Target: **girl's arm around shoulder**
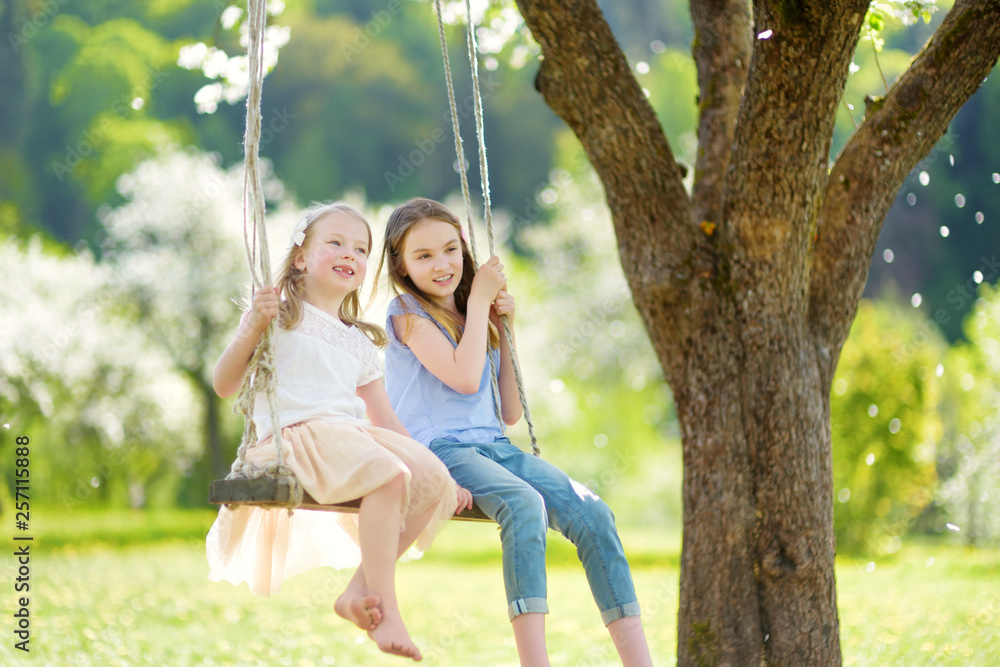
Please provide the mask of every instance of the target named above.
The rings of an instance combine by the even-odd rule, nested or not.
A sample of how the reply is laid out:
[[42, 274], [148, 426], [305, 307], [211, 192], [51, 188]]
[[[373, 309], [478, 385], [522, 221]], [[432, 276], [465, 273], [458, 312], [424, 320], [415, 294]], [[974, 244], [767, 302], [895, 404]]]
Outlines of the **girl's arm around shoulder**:
[[[383, 380], [379, 378], [357, 388], [357, 395], [365, 401], [367, 409], [367, 415], [373, 426], [388, 429], [407, 437], [412, 437], [397, 417], [385, 391]], [[473, 509], [473, 498], [471, 492], [456, 484], [458, 504], [455, 515], [466, 509]]]
[[388, 429], [407, 437], [411, 437], [408, 431], [398, 418], [388, 398], [382, 378], [378, 378], [357, 388], [356, 393], [365, 403], [367, 415], [373, 426]]
[[223, 353], [216, 365], [213, 377], [213, 388], [219, 396], [223, 398], [233, 395], [239, 391], [255, 348], [269, 323], [278, 313], [279, 300], [274, 287], [263, 287], [255, 294], [251, 307], [242, 318], [235, 338]]

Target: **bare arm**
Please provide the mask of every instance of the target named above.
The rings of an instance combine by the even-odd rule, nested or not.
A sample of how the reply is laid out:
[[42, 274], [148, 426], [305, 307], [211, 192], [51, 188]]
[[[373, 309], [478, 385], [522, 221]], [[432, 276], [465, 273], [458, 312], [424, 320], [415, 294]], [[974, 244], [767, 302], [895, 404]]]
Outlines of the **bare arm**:
[[448, 339], [430, 320], [414, 315], [393, 316], [392, 321], [397, 337], [409, 347], [424, 367], [449, 387], [462, 394], [473, 394], [478, 390], [486, 357], [491, 305], [506, 281], [498, 258], [494, 257], [481, 266], [475, 277], [467, 305], [466, 322], [461, 341], [455, 348]]
[[[407, 437], [411, 437], [408, 431], [398, 418], [385, 391], [383, 380], [380, 378], [357, 388], [356, 394], [365, 401], [368, 417], [374, 426], [388, 429]], [[456, 515], [466, 509], [472, 509], [473, 505], [472, 493], [456, 484], [458, 504], [455, 511]]]
[[500, 319], [500, 315], [506, 315], [510, 329], [512, 342], [516, 343], [514, 335], [514, 323], [515, 307], [514, 298], [505, 290], [501, 290], [498, 294], [491, 312], [491, 321], [497, 326], [500, 333], [500, 358], [499, 385], [501, 404], [501, 415], [506, 425], [513, 425], [522, 417], [523, 410], [516, 382], [512, 359]]
[[387, 395], [382, 378], [379, 378], [357, 388], [356, 393], [366, 403], [367, 415], [373, 426], [388, 429], [407, 437], [411, 437], [409, 433], [396, 414]]
[[251, 309], [243, 316], [234, 339], [222, 354], [216, 365], [213, 376], [213, 388], [218, 395], [223, 398], [231, 396], [239, 391], [248, 368], [250, 359], [268, 324], [278, 313], [278, 297], [273, 287], [266, 287], [259, 290], [254, 297]]

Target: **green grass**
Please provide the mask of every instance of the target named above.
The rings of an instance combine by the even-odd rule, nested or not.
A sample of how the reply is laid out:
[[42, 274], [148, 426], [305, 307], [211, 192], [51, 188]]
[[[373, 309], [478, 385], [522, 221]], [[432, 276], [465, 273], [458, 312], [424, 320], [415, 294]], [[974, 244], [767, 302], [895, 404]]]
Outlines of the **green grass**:
[[202, 540], [218, 512], [217, 509], [184, 510], [176, 509], [148, 511], [123, 509], [94, 510], [82, 509], [67, 511], [41, 507], [32, 511], [32, 531], [36, 540], [46, 549], [99, 543], [106, 546], [122, 546], [158, 542], [168, 539]]
[[[133, 513], [80, 514], [72, 518], [47, 521], [33, 511], [39, 528], [31, 559], [32, 653], [27, 661], [14, 647], [8, 628], [0, 645], [0, 664], [67, 665], [401, 665], [400, 659], [380, 655], [362, 633], [335, 616], [331, 606], [350, 573], [326, 569], [304, 573], [286, 581], [281, 592], [269, 598], [252, 596], [244, 586], [207, 582], [203, 540], [214, 513], [163, 513], [150, 517]], [[866, 562], [840, 561], [837, 572], [842, 644], [846, 666], [1000, 665], [1000, 555], [995, 551], [967, 551], [959, 548], [907, 545], [892, 561], [881, 561], [869, 572]], [[427, 657], [426, 664], [473, 667], [518, 664], [505, 610], [498, 537], [491, 525], [452, 522], [423, 560], [400, 564], [397, 577], [400, 600], [411, 633]], [[618, 664], [572, 548], [562, 538], [550, 540], [548, 642], [553, 664], [577, 667]], [[678, 536], [645, 529], [623, 529], [656, 665], [675, 665]], [[0, 599], [0, 615], [9, 620], [16, 600], [10, 588]], [[12, 581], [13, 558], [2, 559], [3, 581]], [[163, 538], [173, 526], [182, 537], [193, 533], [199, 539]]]

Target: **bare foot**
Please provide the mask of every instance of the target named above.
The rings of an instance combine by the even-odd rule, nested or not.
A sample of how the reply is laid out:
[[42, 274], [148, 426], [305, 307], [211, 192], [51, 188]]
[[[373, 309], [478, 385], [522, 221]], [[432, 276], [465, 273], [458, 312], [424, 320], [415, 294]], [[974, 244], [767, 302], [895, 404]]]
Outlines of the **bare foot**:
[[351, 599], [347, 598], [346, 592], [336, 600], [334, 607], [337, 614], [343, 618], [353, 623], [360, 629], [369, 631], [373, 630], [378, 626], [382, 619], [381, 611], [378, 606], [380, 599], [376, 596], [355, 597]]
[[422, 655], [410, 638], [401, 619], [397, 618], [385, 618], [375, 630], [369, 630], [367, 634], [377, 645], [382, 652], [394, 655], [411, 658], [416, 661], [422, 661]]

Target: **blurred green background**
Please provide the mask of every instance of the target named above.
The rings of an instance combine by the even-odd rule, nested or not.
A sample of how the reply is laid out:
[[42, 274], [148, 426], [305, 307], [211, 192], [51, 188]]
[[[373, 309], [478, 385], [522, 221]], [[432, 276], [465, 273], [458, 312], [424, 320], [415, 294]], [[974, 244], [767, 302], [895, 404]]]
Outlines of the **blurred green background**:
[[[161, 543], [187, 553], [197, 578], [198, 540], [212, 521], [205, 500], [209, 480], [225, 475], [243, 430], [230, 402], [211, 392], [212, 366], [234, 330], [249, 280], [242, 243], [242, 5], [191, 0], [103, 1], [2, 0], [0, 9], [0, 217], [0, 448], [4, 462], [0, 506], [10, 527], [16, 435], [31, 439], [31, 503], [52, 568], [81, 559], [79, 577], [94, 577], [85, 564], [105, 557], [95, 543], [116, 545], [99, 568], [143, 561], [128, 545]], [[992, 76], [958, 115], [948, 132], [905, 182], [883, 228], [862, 303], [831, 392], [837, 554], [861, 563], [948, 561], [952, 553], [984, 553], [979, 575], [995, 574], [1000, 536], [1000, 293], [992, 285], [1000, 281], [1000, 82]], [[538, 52], [509, 4], [477, 5], [492, 200], [502, 251], [518, 301], [518, 341], [542, 454], [609, 501], [639, 563], [676, 583], [682, 473], [679, 434], [670, 394], [628, 295], [603, 194], [576, 141], [532, 88]], [[291, 0], [275, 3], [269, 43], [276, 61], [264, 84], [262, 145], [274, 256], [281, 252], [299, 209], [313, 200], [345, 198], [366, 212], [377, 236], [392, 206], [415, 194], [438, 198], [463, 212], [432, 4], [407, 0]], [[686, 3], [635, 0], [600, 3], [681, 160], [693, 165], [698, 104]], [[887, 19], [877, 39], [860, 42], [830, 152], [833, 158], [863, 116], [866, 96], [880, 96], [934, 29], [951, 3], [945, 1], [928, 25]], [[466, 150], [475, 184], [475, 136], [462, 27], [449, 31]], [[386, 290], [380, 285], [367, 319], [382, 322]], [[461, 548], [435, 562], [475, 564]], [[499, 552], [491, 537], [481, 542], [491, 565]], [[998, 613], [996, 594], [975, 613]], [[521, 424], [511, 434], [525, 443]]]

